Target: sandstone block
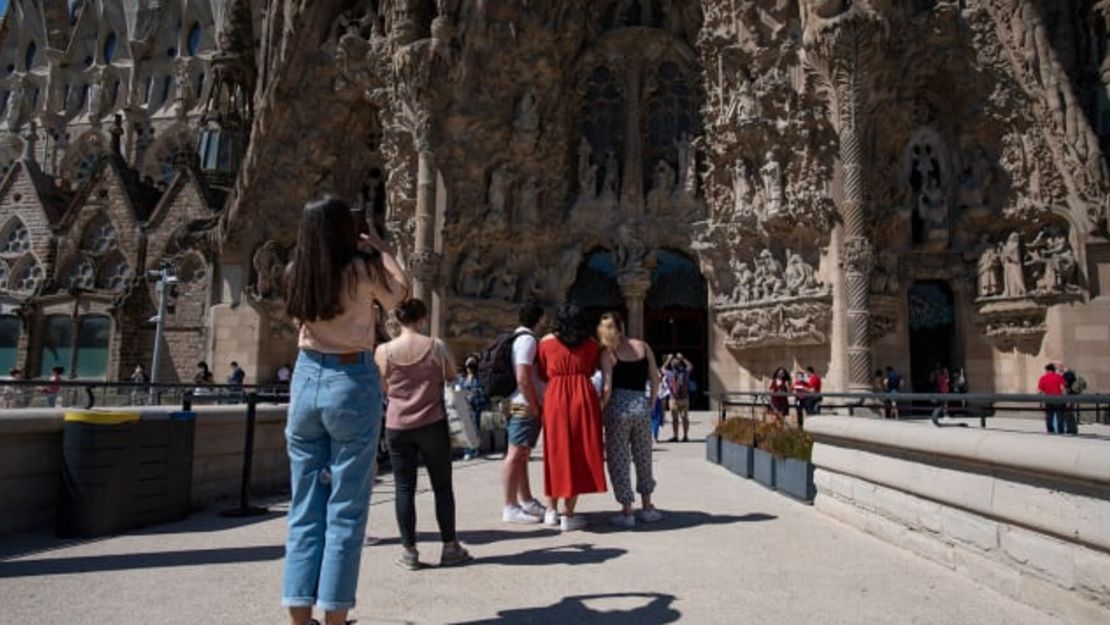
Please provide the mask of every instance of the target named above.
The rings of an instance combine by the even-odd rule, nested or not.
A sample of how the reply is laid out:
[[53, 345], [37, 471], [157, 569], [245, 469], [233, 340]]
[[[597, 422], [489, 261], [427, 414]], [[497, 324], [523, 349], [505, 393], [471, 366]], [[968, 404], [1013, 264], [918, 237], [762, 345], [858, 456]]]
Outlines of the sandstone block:
[[1076, 577], [1074, 553], [1072, 545], [1028, 530], [1011, 526], [1002, 526], [999, 533], [1001, 549], [1010, 559], [1024, 570], [1042, 577], [1066, 589], [1074, 589]]

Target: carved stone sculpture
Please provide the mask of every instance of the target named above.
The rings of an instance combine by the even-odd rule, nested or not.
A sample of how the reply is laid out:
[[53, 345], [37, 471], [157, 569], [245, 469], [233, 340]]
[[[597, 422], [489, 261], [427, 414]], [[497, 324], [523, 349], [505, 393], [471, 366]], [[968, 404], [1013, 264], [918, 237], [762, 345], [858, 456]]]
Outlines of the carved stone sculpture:
[[609, 150], [606, 154], [605, 168], [605, 172], [602, 195], [607, 198], [616, 198], [618, 194], [618, 190], [620, 182], [619, 165], [615, 152]]
[[768, 151], [765, 158], [765, 162], [760, 171], [763, 186], [762, 191], [762, 197], [761, 218], [766, 219], [777, 216], [785, 207], [785, 192], [783, 184], [782, 167], [772, 151]]
[[652, 188], [647, 197], [648, 204], [654, 208], [659, 208], [670, 196], [673, 191], [675, 174], [674, 170], [666, 160], [660, 159], [656, 165], [653, 174], [653, 181]]
[[579, 143], [578, 152], [578, 177], [580, 198], [588, 200], [597, 197], [597, 178], [598, 166], [591, 162], [592, 147], [587, 139], [583, 137]]
[[504, 220], [507, 214], [508, 198], [509, 189], [511, 182], [511, 174], [506, 170], [504, 166], [499, 166], [492, 172], [488, 190], [489, 217], [499, 220]]
[[986, 151], [981, 147], [977, 147], [971, 157], [971, 162], [967, 164], [961, 177], [959, 194], [960, 202], [960, 207], [966, 210], [972, 210], [989, 207], [990, 201], [989, 194], [995, 180], [994, 167], [987, 156]]
[[808, 263], [804, 261], [799, 253], [790, 253], [784, 273], [785, 285], [790, 295], [808, 295], [820, 291], [820, 286], [816, 279], [814, 268]]
[[1020, 233], [1014, 232], [1008, 236], [1006, 241], [1002, 246], [1000, 253], [1003, 270], [1003, 295], [1007, 297], [1017, 297], [1024, 296], [1027, 291], [1025, 279], [1024, 262], [1021, 237]]
[[473, 249], [464, 255], [458, 267], [455, 285], [455, 290], [458, 295], [466, 297], [483, 297], [485, 289], [485, 271], [481, 262], [481, 252], [477, 249]]
[[636, 233], [635, 228], [631, 224], [625, 223], [620, 226], [616, 243], [614, 258], [618, 273], [637, 272], [642, 271], [648, 254], [648, 249], [642, 238]]
[[508, 263], [501, 263], [494, 271], [488, 282], [486, 290], [489, 297], [507, 302], [512, 302], [516, 298], [518, 278], [508, 266]]
[[518, 205], [515, 223], [522, 225], [535, 225], [539, 223], [540, 219], [540, 193], [539, 184], [536, 176], [532, 175], [526, 178], [519, 192]]
[[732, 171], [733, 211], [732, 216], [734, 220], [741, 221], [749, 218], [754, 214], [753, 201], [756, 194], [751, 182], [751, 175], [747, 165], [742, 159], [737, 159]]
[[1049, 228], [1041, 231], [1027, 247], [1029, 254], [1027, 258], [1027, 267], [1038, 274], [1037, 290], [1045, 292], [1064, 292], [1078, 286], [1078, 262], [1065, 234], [1056, 228]]
[[994, 297], [1000, 295], [1003, 291], [1002, 267], [1001, 256], [998, 248], [993, 245], [988, 245], [982, 252], [978, 261], [979, 297]]
[[252, 294], [256, 299], [263, 300], [280, 299], [283, 295], [283, 279], [285, 264], [284, 254], [281, 245], [274, 241], [268, 241], [257, 249], [252, 259], [252, 265], [254, 272], [254, 283], [252, 289]]

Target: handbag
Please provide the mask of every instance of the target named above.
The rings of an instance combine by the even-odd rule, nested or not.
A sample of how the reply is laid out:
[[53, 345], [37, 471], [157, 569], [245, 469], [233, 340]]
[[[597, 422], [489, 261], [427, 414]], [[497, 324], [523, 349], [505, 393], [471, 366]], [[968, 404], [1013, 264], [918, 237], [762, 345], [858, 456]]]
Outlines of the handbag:
[[447, 356], [444, 349], [440, 354], [443, 371], [444, 387], [443, 400], [452, 448], [477, 449], [480, 445], [479, 434], [473, 418], [471, 418], [469, 403], [466, 399], [465, 394], [456, 389], [454, 384], [447, 380], [446, 369]]

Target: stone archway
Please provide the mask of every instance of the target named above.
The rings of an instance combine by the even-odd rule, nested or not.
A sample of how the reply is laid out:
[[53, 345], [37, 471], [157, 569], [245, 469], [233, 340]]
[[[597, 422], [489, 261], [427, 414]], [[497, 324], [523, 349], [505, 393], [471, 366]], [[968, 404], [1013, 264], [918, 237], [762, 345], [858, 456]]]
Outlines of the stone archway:
[[685, 254], [665, 249], [655, 252], [655, 265], [651, 277], [651, 286], [644, 302], [644, 337], [655, 353], [661, 366], [666, 354], [680, 353], [695, 367], [691, 379], [696, 384], [696, 389], [691, 398], [691, 408], [705, 410], [708, 406], [707, 396], [709, 373], [709, 343], [708, 294], [706, 282], [695, 261]]
[[612, 253], [604, 249], [596, 249], [586, 255], [579, 267], [575, 280], [567, 294], [567, 301], [574, 301], [586, 309], [592, 323], [596, 323], [603, 312], [616, 311], [627, 317], [627, 309], [617, 275], [617, 270]]

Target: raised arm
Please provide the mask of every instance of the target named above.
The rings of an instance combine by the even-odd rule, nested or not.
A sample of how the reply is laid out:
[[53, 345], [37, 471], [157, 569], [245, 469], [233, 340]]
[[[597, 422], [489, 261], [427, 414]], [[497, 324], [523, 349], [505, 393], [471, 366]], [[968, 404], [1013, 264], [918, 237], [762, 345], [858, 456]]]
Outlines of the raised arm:
[[394, 250], [374, 232], [360, 236], [360, 248], [367, 252], [376, 252], [380, 255], [385, 273], [385, 285], [375, 285], [375, 297], [386, 310], [392, 309], [408, 297], [411, 289], [410, 281], [394, 254]]

